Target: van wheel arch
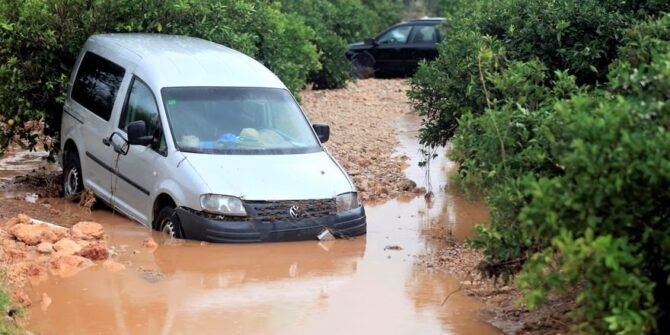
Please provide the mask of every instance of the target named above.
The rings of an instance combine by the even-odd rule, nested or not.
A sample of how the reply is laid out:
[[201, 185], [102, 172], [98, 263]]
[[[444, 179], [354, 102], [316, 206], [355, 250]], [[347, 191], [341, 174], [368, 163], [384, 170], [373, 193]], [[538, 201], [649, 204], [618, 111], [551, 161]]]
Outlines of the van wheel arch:
[[78, 155], [78, 149], [76, 145], [72, 139], [68, 139], [65, 144], [63, 148], [63, 156], [64, 158], [66, 154], [70, 152], [76, 152]]
[[157, 219], [160, 211], [165, 207], [169, 207], [176, 208], [176, 204], [174, 200], [173, 200], [171, 196], [165, 193], [161, 193], [156, 199], [153, 206], [152, 212], [153, 216], [152, 221], [152, 228], [155, 230], [160, 230], [162, 227], [158, 227], [159, 223]]

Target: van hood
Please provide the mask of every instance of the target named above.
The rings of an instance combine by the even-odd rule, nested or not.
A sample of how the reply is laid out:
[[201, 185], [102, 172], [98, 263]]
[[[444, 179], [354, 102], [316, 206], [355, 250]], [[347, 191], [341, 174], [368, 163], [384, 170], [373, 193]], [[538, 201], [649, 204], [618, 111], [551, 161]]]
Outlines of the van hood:
[[208, 187], [211, 193], [236, 196], [248, 200], [299, 200], [332, 198], [339, 194], [353, 191], [354, 189], [347, 176], [327, 153], [323, 151], [314, 153], [282, 155], [224, 155], [193, 153], [183, 153], [186, 158]]

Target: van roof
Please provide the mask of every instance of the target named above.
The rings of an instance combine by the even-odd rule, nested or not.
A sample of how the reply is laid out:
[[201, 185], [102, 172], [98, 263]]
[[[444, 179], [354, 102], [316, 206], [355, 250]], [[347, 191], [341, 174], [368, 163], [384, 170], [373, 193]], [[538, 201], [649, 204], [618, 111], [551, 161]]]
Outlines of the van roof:
[[150, 85], [158, 89], [165, 87], [214, 86], [249, 87], [264, 87], [285, 88], [284, 84], [273, 73], [260, 63], [242, 53], [227, 47], [208, 41], [194, 37], [158, 34], [127, 33], [129, 34], [108, 34], [94, 35], [89, 38], [85, 48], [113, 61], [118, 62], [128, 68]]

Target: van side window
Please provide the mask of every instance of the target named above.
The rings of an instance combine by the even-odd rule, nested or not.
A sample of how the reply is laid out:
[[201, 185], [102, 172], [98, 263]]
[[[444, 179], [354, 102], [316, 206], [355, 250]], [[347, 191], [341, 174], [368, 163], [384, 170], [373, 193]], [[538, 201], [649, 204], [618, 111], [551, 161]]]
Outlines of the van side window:
[[87, 52], [84, 56], [77, 72], [71, 94], [73, 99], [86, 108], [106, 121], [109, 121], [115, 99], [125, 73], [124, 68], [110, 61], [91, 52]]
[[145, 122], [146, 130], [145, 136], [155, 136], [157, 131], [161, 130], [160, 137], [160, 141], [151, 146], [161, 153], [166, 153], [166, 143], [161, 129], [159, 113], [155, 98], [149, 87], [140, 80], [134, 77], [119, 123], [119, 128], [127, 132], [127, 125], [132, 122], [141, 120]]

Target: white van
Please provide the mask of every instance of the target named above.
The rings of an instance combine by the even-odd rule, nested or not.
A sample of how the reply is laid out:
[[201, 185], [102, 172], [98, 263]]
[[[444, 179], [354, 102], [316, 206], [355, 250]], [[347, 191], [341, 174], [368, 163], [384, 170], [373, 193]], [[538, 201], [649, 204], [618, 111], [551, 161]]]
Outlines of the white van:
[[134, 220], [175, 237], [220, 242], [250, 242], [304, 240], [315, 239], [327, 230], [338, 238], [366, 234], [365, 208], [359, 204], [356, 189], [345, 172], [321, 144], [329, 139], [329, 126], [316, 124], [311, 125], [292, 95], [278, 78], [260, 63], [239, 52], [211, 42], [191, 37], [148, 34], [107, 34], [90, 36], [80, 53], [71, 76], [62, 119], [61, 140], [64, 196], [75, 200], [83, 189], [91, 189], [97, 197]]

